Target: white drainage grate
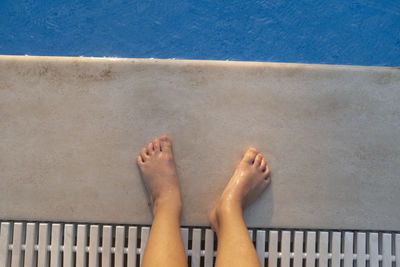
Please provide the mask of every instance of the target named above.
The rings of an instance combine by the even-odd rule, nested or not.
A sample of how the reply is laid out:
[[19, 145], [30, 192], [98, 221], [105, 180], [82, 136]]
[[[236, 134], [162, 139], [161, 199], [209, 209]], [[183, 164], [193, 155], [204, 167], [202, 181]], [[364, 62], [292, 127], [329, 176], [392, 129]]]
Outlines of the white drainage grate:
[[[35, 266], [44, 267], [75, 267], [112, 267], [135, 267], [140, 265], [144, 250], [150, 230], [149, 226], [126, 226], [49, 223], [2, 222], [0, 229], [0, 267], [31, 267]], [[341, 232], [337, 231], [289, 230], [265, 230], [255, 229], [249, 231], [262, 265], [270, 267], [274, 266], [291, 267], [303, 266], [310, 267], [316, 266], [321, 267], [327, 266], [336, 267], [364, 266], [375, 267], [400, 267], [400, 233], [388, 233], [349, 231]], [[212, 267], [215, 260], [216, 240], [212, 230], [201, 228], [181, 228], [182, 236], [189, 263], [193, 267], [203, 266]]]

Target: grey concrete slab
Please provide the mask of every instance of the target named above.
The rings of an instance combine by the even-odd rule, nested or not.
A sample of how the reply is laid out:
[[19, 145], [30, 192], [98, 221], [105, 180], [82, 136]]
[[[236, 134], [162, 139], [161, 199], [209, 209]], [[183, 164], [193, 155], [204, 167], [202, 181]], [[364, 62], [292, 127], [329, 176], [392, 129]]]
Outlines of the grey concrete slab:
[[167, 133], [174, 142], [174, 152], [184, 200], [183, 225], [207, 225], [207, 215], [227, 182], [247, 146], [254, 145], [264, 154], [271, 168], [273, 183], [264, 195], [245, 212], [248, 226], [400, 230], [400, 70], [393, 68], [241, 62], [73, 58], [0, 56], [0, 217], [4, 219], [16, 219], [129, 223], [151, 223], [151, 216], [144, 190], [134, 158], [143, 145], [156, 136]]

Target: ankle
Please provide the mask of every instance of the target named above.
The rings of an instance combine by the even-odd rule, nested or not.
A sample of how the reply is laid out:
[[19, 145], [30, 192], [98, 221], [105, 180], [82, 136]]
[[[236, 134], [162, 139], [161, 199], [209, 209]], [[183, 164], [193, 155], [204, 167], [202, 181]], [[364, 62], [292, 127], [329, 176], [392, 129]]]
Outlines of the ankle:
[[219, 200], [217, 207], [218, 208], [224, 213], [229, 212], [233, 209], [241, 208], [239, 209], [243, 211], [243, 206], [242, 199], [238, 193], [237, 191], [230, 191], [226, 190], [228, 191], [223, 192]]
[[242, 218], [242, 211], [241, 202], [234, 198], [221, 198], [216, 206], [212, 214], [211, 213], [210, 221], [212, 228], [217, 232], [217, 236], [221, 226], [222, 225], [238, 218]]
[[222, 198], [224, 199], [220, 199], [218, 204], [216, 208], [217, 215], [219, 216], [223, 216], [228, 215], [234, 212], [235, 213], [239, 212], [238, 211], [242, 212], [242, 206], [241, 201], [235, 198]]
[[153, 201], [152, 208], [154, 217], [157, 213], [164, 212], [165, 210], [165, 212], [173, 214], [177, 214], [180, 216], [182, 209], [182, 203], [181, 198], [179, 192], [174, 192], [170, 191], [172, 192], [167, 192], [159, 196], [155, 199]]

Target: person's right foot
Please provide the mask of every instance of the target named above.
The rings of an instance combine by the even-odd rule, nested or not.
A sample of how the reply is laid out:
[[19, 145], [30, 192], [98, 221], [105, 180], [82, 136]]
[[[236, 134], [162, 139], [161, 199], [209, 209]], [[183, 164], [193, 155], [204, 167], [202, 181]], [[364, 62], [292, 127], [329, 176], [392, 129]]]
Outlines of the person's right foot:
[[178, 180], [176, 173], [175, 164], [172, 152], [172, 145], [170, 140], [167, 136], [163, 136], [155, 139], [142, 149], [137, 157], [137, 163], [139, 166], [142, 176], [144, 182], [149, 195], [153, 211], [153, 216], [155, 213], [159, 205], [169, 206], [170, 210], [173, 209], [180, 211], [182, 206], [180, 194], [180, 190]]
[[271, 183], [270, 172], [269, 168], [263, 156], [254, 148], [249, 148], [245, 153], [242, 159], [238, 165], [232, 177], [223, 192], [215, 207], [211, 212], [209, 218], [210, 223], [213, 229], [216, 230], [218, 226], [218, 217], [220, 213], [229, 210], [232, 205], [239, 205], [243, 209], [252, 203], [267, 187]]

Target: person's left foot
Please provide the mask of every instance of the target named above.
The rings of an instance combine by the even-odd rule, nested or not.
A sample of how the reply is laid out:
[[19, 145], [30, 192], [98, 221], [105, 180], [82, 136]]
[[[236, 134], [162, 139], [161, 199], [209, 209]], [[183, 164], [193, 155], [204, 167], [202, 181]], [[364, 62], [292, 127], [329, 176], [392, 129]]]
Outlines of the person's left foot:
[[177, 208], [180, 213], [182, 204], [181, 200], [180, 190], [176, 172], [174, 158], [173, 158], [171, 142], [167, 136], [163, 136], [155, 139], [142, 149], [136, 160], [141, 172], [144, 183], [149, 194], [154, 215], [160, 205], [167, 205], [171, 208]]
[[230, 213], [233, 210], [232, 207], [238, 207], [243, 210], [244, 209], [258, 198], [271, 182], [270, 171], [265, 159], [256, 149], [251, 147], [245, 153], [241, 161], [237, 166], [233, 175], [220, 197], [216, 205], [209, 215], [210, 226], [215, 230], [217, 230], [219, 226], [219, 218], [224, 214]]

